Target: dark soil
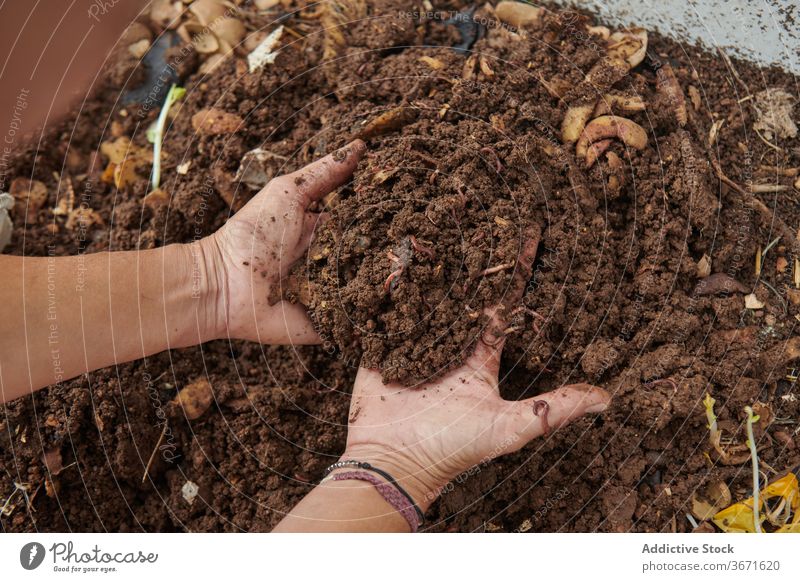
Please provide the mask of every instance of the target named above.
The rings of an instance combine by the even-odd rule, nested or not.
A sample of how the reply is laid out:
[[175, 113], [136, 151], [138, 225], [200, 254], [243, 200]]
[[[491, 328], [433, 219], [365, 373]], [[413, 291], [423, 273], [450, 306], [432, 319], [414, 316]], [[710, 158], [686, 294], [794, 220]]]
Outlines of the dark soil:
[[[463, 36], [441, 19], [410, 19], [402, 2], [375, 1], [367, 18], [345, 27], [339, 44], [320, 33], [320, 21], [302, 13], [285, 18], [287, 47], [262, 72], [250, 74], [240, 54], [209, 75], [197, 74], [198, 56], [180, 46], [170, 50], [189, 91], [165, 140], [164, 190], [172, 197], [165, 207], [146, 206], [147, 175], [118, 190], [101, 176], [107, 164], [99, 144], [123, 136], [148, 149], [144, 131], [159, 109], [113, 105], [129, 81], [144, 79], [137, 62], [121, 54], [81, 112], [50, 131], [40, 149], [18, 152], [7, 176], [38, 179], [49, 188], [47, 204], [32, 218], [17, 210], [11, 254], [52, 255], [156, 247], [212, 233], [255, 192], [234, 179], [244, 153], [259, 147], [285, 158], [270, 171], [291, 171], [361, 135], [371, 145], [352, 182], [324, 202], [333, 215], [286, 286], [285, 297], [308, 304], [326, 346], [306, 348], [265, 347], [243, 342], [216, 342], [89, 374], [4, 406], [0, 427], [0, 499], [23, 485], [30, 501], [16, 495], [0, 522], [5, 531], [267, 531], [302, 497], [344, 448], [349, 392], [359, 361], [382, 370], [384, 378], [410, 384], [432, 378], [462, 361], [474, 343], [484, 308], [501, 302], [511, 280], [523, 230], [534, 224], [543, 230], [535, 272], [511, 324], [501, 377], [506, 398], [529, 397], [569, 382], [588, 381], [605, 387], [615, 396], [612, 407], [459, 478], [430, 511], [433, 531], [689, 531], [689, 501], [695, 489], [716, 478], [728, 482], [735, 499], [749, 496], [749, 464], [723, 466], [710, 450], [702, 399], [709, 391], [727, 438], [743, 443], [744, 406], [758, 403], [771, 411], [757, 428], [761, 460], [778, 473], [800, 464], [796, 378], [785, 346], [800, 318], [800, 294], [793, 283], [794, 237], [780, 239], [765, 256], [760, 277], [754, 273], [755, 254], [779, 235], [796, 232], [800, 222], [794, 178], [775, 170], [800, 167], [798, 140], [768, 145], [754, 131], [753, 94], [774, 86], [798, 94], [797, 79], [777, 69], [759, 68], [650, 34], [649, 58], [626, 75], [601, 66], [592, 86], [583, 76], [605, 56], [605, 42], [585, 31], [585, 18], [550, 12], [540, 27], [522, 39], [500, 25], [486, 28], [470, 53], [451, 49]], [[621, 114], [646, 128], [649, 143], [640, 151], [616, 142], [588, 171], [559, 136], [568, 106], [593, 100], [599, 92], [642, 96], [646, 110]], [[162, 431], [161, 411], [179, 388], [207, 375], [216, 403], [198, 421], [171, 419], [162, 450], [144, 483], [144, 469]], [[71, 185], [78, 199], [103, 218], [83, 231], [51, 213]], [[192, 115], [210, 107], [246, 120], [239, 131], [196, 133]], [[658, 69], [669, 63], [685, 96], [689, 119], [682, 128], [672, 100], [656, 87]], [[735, 279], [725, 290], [699, 285], [698, 265], [707, 254], [712, 272]], [[720, 181], [712, 162], [736, 185], [777, 183], [790, 186], [780, 193], [754, 194]], [[247, 26], [272, 30], [277, 12], [264, 16], [245, 8]], [[43, 453], [61, 456], [62, 470], [46, 484]], [[180, 493], [187, 479], [199, 485], [199, 496], [190, 506]], [[744, 296], [752, 291], [765, 307], [746, 310]], [[725, 120], [710, 146], [709, 131], [717, 120]], [[189, 159], [192, 165], [184, 176], [175, 169]], [[496, 24], [488, 7], [476, 13]]]

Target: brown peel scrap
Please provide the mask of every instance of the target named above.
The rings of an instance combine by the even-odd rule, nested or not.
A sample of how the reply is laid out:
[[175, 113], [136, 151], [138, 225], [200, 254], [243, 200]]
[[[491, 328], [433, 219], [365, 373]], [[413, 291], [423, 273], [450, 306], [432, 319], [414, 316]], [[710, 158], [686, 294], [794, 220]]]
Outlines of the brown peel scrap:
[[685, 126], [688, 120], [688, 113], [684, 94], [672, 67], [669, 63], [665, 63], [656, 71], [656, 85], [657, 91], [663, 95], [672, 108], [675, 117], [678, 123], [681, 127]]
[[357, 133], [356, 138], [367, 140], [376, 137], [395, 131], [413, 122], [416, 118], [418, 113], [417, 110], [408, 106], [401, 106], [389, 110], [379, 115], [368, 122], [361, 131]]
[[625, 118], [610, 115], [598, 117], [586, 125], [576, 145], [576, 157], [586, 159], [589, 146], [595, 142], [608, 138], [616, 138], [622, 141], [627, 146], [640, 150], [644, 149], [647, 144], [647, 132], [635, 122]]

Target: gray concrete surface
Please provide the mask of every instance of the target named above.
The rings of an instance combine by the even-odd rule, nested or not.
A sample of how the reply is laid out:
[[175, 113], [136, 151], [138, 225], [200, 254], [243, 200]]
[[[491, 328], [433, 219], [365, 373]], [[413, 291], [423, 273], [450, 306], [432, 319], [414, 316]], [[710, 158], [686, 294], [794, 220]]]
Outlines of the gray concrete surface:
[[598, 14], [606, 21], [620, 26], [634, 24], [657, 31], [678, 39], [685, 39], [692, 43], [699, 42], [709, 48], [722, 48], [729, 54], [738, 56], [764, 64], [776, 64], [795, 74], [800, 74], [800, 0], [703, 0], [677, 1], [667, 0], [642, 2], [634, 0], [555, 0], [559, 4], [583, 8]]

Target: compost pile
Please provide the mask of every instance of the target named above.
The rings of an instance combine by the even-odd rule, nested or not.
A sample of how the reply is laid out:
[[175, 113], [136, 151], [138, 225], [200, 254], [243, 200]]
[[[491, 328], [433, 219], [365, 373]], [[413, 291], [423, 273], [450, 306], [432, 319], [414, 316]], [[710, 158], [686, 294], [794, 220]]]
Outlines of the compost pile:
[[[326, 197], [319, 207], [332, 215], [282, 288], [284, 298], [307, 305], [325, 346], [305, 348], [265, 347], [243, 342], [216, 342], [93, 373], [7, 405], [0, 420], [0, 521], [5, 531], [209, 531], [268, 530], [300, 499], [344, 448], [348, 395], [359, 362], [381, 369], [384, 379], [414, 386], [462, 363], [480, 336], [484, 309], [504, 300], [526, 230], [542, 230], [533, 278], [509, 317], [501, 390], [507, 399], [526, 397], [575, 381], [603, 385], [615, 396], [612, 408], [459, 478], [432, 509], [430, 522], [436, 531], [692, 531], [691, 515], [710, 487], [725, 483], [734, 501], [750, 496], [751, 484], [745, 432], [746, 405], [760, 413], [755, 429], [764, 476], [770, 478], [800, 463], [795, 328], [800, 318], [798, 176], [797, 79], [777, 69], [763, 69], [676, 43], [640, 29], [608, 28], [584, 15], [503, 2], [496, 6], [449, 2], [411, 8], [404, 2], [347, 0], [309, 7], [268, 1], [246, 2], [214, 21], [201, 10], [182, 16], [170, 2], [156, 2], [152, 19], [133, 25], [83, 110], [50, 132], [40, 151], [20, 151], [9, 170], [15, 197], [39, 202], [13, 211], [15, 231], [7, 253], [48, 256], [160, 246], [211, 233], [275, 174], [292, 171], [360, 136], [370, 146], [351, 183]], [[160, 109], [116, 99], [147, 79], [145, 52], [176, 14], [179, 34], [164, 55], [188, 95], [174, 108], [164, 142], [161, 189], [153, 194], [147, 177], [153, 154], [145, 131]], [[196, 419], [174, 414], [169, 403], [182, 387], [208, 383], [214, 403]], [[709, 439], [707, 394], [713, 397], [722, 440]], [[267, 55], [255, 69], [246, 56], [259, 46]]]

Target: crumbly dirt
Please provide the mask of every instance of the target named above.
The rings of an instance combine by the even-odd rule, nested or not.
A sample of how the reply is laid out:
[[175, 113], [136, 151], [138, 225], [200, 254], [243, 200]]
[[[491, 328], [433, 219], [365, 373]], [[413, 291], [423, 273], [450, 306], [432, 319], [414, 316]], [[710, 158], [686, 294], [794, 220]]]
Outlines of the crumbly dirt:
[[[332, 214], [284, 289], [287, 298], [307, 304], [326, 346], [304, 348], [264, 347], [244, 342], [215, 342], [96, 372], [5, 405], [0, 422], [0, 500], [21, 486], [0, 518], [4, 531], [268, 531], [310, 488], [344, 447], [349, 392], [359, 361], [382, 370], [384, 379], [411, 384], [435, 377], [461, 362], [475, 343], [484, 308], [503, 301], [526, 226], [543, 229], [534, 275], [509, 327], [500, 388], [508, 399], [529, 397], [569, 382], [588, 381], [605, 387], [615, 396], [612, 408], [459, 477], [430, 511], [433, 531], [690, 531], [689, 501], [696, 488], [722, 478], [737, 499], [749, 496], [749, 465], [723, 466], [710, 450], [702, 399], [709, 391], [731, 446], [744, 443], [743, 408], [756, 403], [770, 410], [756, 430], [767, 477], [798, 465], [798, 391], [785, 341], [796, 334], [800, 297], [792, 277], [800, 214], [790, 169], [800, 167], [800, 147], [796, 139], [770, 146], [753, 129], [752, 95], [773, 86], [797, 93], [797, 79], [777, 69], [759, 68], [649, 34], [649, 58], [628, 73], [608, 64], [604, 40], [585, 31], [586, 17], [552, 12], [524, 38], [516, 37], [483, 6], [475, 15], [495, 24], [482, 30], [471, 54], [451, 49], [464, 38], [441, 19], [411, 19], [401, 2], [370, 2], [369, 17], [343, 29], [343, 43], [332, 43], [309, 12], [286, 17], [289, 45], [271, 66], [251, 75], [239, 54], [208, 75], [197, 74], [198, 56], [180, 46], [169, 50], [189, 90], [165, 139], [164, 190], [171, 196], [168, 206], [143, 205], [148, 186], [146, 173], [120, 189], [109, 183], [100, 144], [123, 136], [149, 150], [144, 131], [159, 109], [116, 104], [125, 83], [146, 78], [128, 56], [119, 55], [83, 110], [49, 131], [39, 150], [17, 151], [8, 176], [44, 181], [50, 196], [37, 214], [15, 211], [12, 253], [41, 256], [155, 247], [212, 233], [255, 192], [234, 179], [244, 154], [258, 147], [275, 154], [272, 172], [293, 170], [361, 135], [371, 146], [351, 182], [320, 204]], [[592, 102], [600, 92], [642, 97], [645, 110], [620, 114], [646, 128], [648, 144], [639, 151], [615, 141], [589, 170], [559, 136], [568, 106]], [[145, 468], [163, 430], [163, 409], [179, 388], [207, 375], [215, 393], [213, 408], [195, 422], [170, 416], [161, 450], [143, 483]], [[235, 132], [195, 132], [191, 117], [210, 107], [245, 120]], [[70, 193], [101, 217], [81, 230], [53, 211]], [[673, 99], [657, 88], [658, 70], [669, 63], [685, 97], [687, 121], [681, 125]], [[259, 15], [244, 6], [248, 27], [273, 30], [275, 15]], [[717, 284], [703, 286], [697, 269], [706, 254]], [[750, 183], [788, 186], [778, 193], [748, 193]], [[781, 235], [763, 259], [760, 278], [754, 272], [755, 254]], [[42, 460], [60, 455], [59, 473], [50, 478]], [[200, 486], [191, 505], [181, 492], [187, 480]], [[764, 307], [744, 309], [750, 291]], [[450, 1], [437, 8], [459, 10], [465, 5]], [[329, 50], [338, 51], [338, 60], [322, 62]], [[187, 174], [175, 171], [191, 159]]]

